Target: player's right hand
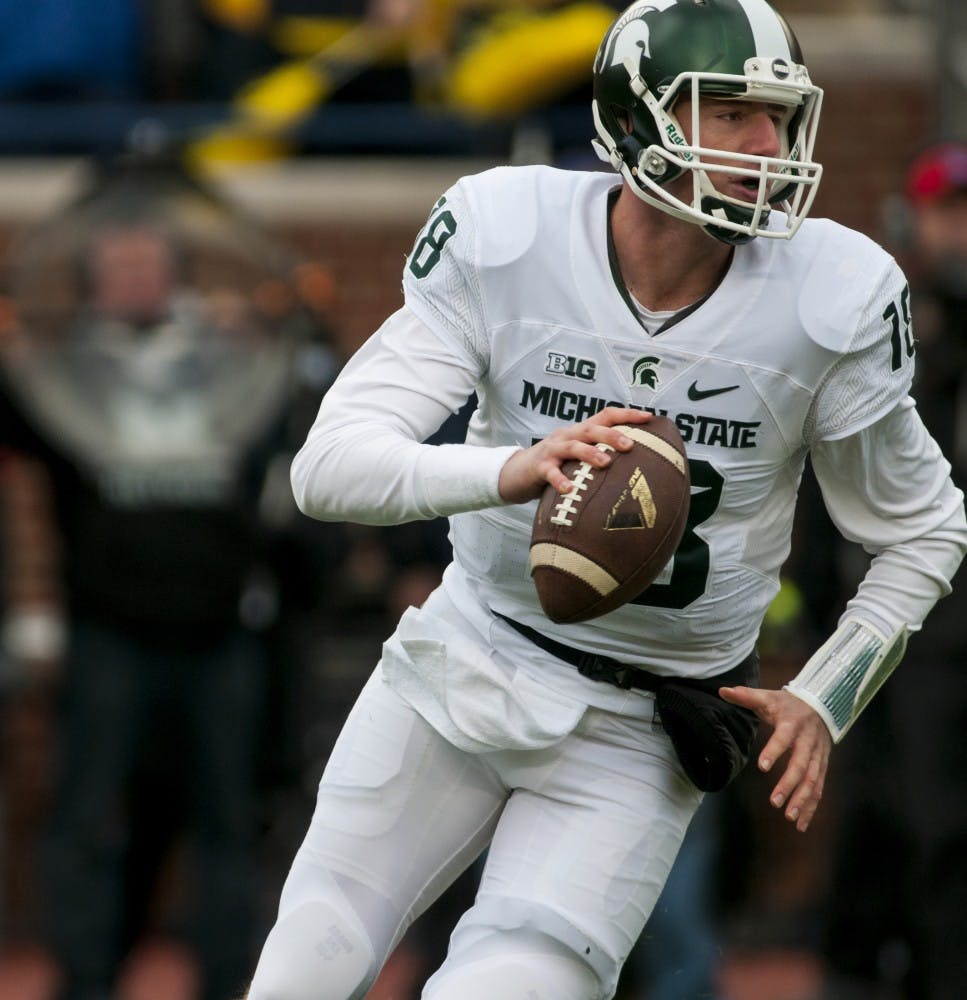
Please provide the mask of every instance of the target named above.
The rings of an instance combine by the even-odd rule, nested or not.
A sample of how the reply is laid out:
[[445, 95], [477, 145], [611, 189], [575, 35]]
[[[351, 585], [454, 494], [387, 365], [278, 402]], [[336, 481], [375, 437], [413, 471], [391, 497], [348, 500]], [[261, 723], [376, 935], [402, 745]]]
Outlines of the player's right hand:
[[506, 503], [523, 503], [538, 498], [548, 483], [563, 495], [572, 489], [571, 481], [561, 470], [563, 462], [574, 459], [603, 469], [611, 460], [607, 452], [599, 450], [596, 445], [603, 442], [620, 451], [628, 451], [633, 445], [632, 440], [614, 428], [621, 424], [641, 424], [649, 421], [653, 415], [643, 410], [618, 407], [607, 407], [595, 415], [579, 423], [556, 429], [549, 435], [529, 448], [514, 453], [501, 470], [498, 483], [499, 494]]

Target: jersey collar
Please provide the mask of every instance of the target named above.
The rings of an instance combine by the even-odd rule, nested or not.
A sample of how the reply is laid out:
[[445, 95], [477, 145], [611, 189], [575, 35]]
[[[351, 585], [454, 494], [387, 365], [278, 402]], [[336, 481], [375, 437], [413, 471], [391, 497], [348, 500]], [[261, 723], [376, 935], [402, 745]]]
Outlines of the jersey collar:
[[[623, 300], [639, 326], [645, 328], [630, 292], [621, 274], [613, 238], [612, 219], [613, 211], [621, 191], [619, 186], [609, 192], [607, 202], [607, 247], [608, 259], [613, 280]], [[657, 336], [674, 326], [699, 309], [716, 291], [731, 267], [731, 260], [729, 266], [724, 269], [719, 279], [705, 296], [676, 312], [650, 335]]]

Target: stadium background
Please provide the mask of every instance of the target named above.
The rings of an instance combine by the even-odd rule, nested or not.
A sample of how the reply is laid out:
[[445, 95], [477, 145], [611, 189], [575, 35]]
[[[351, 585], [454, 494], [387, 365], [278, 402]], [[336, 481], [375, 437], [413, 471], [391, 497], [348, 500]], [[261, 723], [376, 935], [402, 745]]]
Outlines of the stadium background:
[[[353, 350], [400, 302], [401, 261], [434, 200], [458, 176], [502, 162], [591, 162], [587, 154], [590, 118], [578, 87], [572, 100], [533, 109], [519, 121], [486, 125], [448, 124], [412, 105], [341, 102], [338, 92], [312, 116], [303, 153], [223, 173], [217, 179], [219, 191], [326, 269], [328, 316], [345, 352]], [[901, 188], [905, 166], [918, 149], [940, 136], [967, 134], [967, 106], [956, 68], [963, 69], [967, 14], [957, 0], [811, 0], [775, 0], [797, 29], [813, 77], [826, 91], [817, 157], [826, 168], [814, 215], [829, 216], [889, 244], [900, 238], [890, 200]], [[807, 839], [795, 837], [762, 809], [752, 816], [758, 847], [741, 908], [731, 914], [730, 1000], [804, 1000], [816, 983], [816, 960], [802, 936], [782, 934], [784, 919], [793, 925], [824, 889], [834, 807]], [[129, 109], [91, 101], [79, 121], [75, 104], [26, 105], [0, 101], [0, 266], [22, 232], [57, 213], [76, 194], [90, 167], [86, 152], [121, 149], [131, 121], [146, 112], [163, 120], [173, 107]], [[49, 705], [27, 698], [3, 716], [0, 888], [0, 1000], [26, 1000], [31, 989], [40, 990], [49, 972], [25, 933], [37, 891], [32, 877], [36, 833], [45, 807]], [[328, 636], [329, 662], [344, 661], [344, 684], [351, 689], [361, 664], [371, 662], [372, 640], [358, 635]], [[160, 997], [191, 977], [163, 952], [147, 962], [142, 997]], [[43, 522], [28, 512], [16, 518], [21, 531]], [[784, 874], [778, 880], [766, 872], [782, 857]], [[5, 512], [17, 503], [16, 489], [7, 492]], [[43, 532], [29, 542], [44, 547]], [[774, 669], [790, 669], [779, 656]]]

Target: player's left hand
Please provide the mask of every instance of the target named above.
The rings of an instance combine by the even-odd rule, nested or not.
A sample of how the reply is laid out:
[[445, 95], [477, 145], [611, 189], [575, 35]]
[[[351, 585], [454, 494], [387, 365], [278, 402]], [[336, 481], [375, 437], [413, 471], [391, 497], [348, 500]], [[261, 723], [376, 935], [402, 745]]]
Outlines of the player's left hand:
[[761, 771], [769, 772], [777, 760], [788, 751], [789, 755], [785, 770], [772, 792], [770, 801], [775, 808], [785, 808], [785, 816], [801, 832], [805, 832], [814, 816], [823, 793], [832, 741], [829, 731], [820, 716], [805, 702], [785, 690], [756, 689], [742, 686], [720, 688], [719, 693], [724, 700], [748, 709], [773, 728], [773, 732], [759, 756], [758, 765]]

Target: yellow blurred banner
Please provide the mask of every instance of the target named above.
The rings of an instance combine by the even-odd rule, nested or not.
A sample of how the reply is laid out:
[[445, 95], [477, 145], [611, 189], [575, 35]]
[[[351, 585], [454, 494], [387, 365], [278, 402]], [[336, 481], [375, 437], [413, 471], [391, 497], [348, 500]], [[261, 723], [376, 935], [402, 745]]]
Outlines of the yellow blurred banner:
[[[533, 110], [591, 79], [593, 60], [601, 39], [616, 16], [616, 9], [602, 3], [580, 2], [548, 9], [542, 0], [523, 5], [495, 3], [465, 42], [455, 28], [460, 12], [492, 6], [486, 3], [455, 3], [451, 0], [426, 0], [421, 16], [406, 25], [389, 28], [373, 23], [335, 18], [281, 18], [270, 29], [277, 48], [297, 56], [245, 85], [232, 102], [232, 120], [192, 144], [186, 153], [191, 166], [204, 171], [223, 164], [252, 163], [288, 155], [293, 148], [287, 137], [338, 89], [359, 74], [380, 63], [410, 61], [414, 72], [427, 74], [414, 87], [428, 102], [473, 119], [512, 118]], [[205, 0], [223, 7], [223, 17], [247, 9], [252, 16], [262, 0]]]
[[253, 163], [278, 158], [290, 154], [292, 143], [286, 139], [295, 128], [325, 102], [336, 89], [371, 65], [393, 46], [399, 46], [400, 33], [377, 28], [364, 23], [357, 23], [353, 28], [340, 34], [327, 46], [308, 58], [289, 61], [250, 82], [238, 94], [232, 103], [233, 120], [191, 144], [186, 151], [187, 163], [194, 169], [207, 172], [221, 165]]
[[477, 117], [517, 115], [538, 107], [591, 77], [594, 58], [601, 40], [616, 15], [615, 9], [602, 4], [578, 3], [547, 12], [510, 11], [495, 15], [478, 39], [454, 57], [447, 90], [448, 102], [454, 109]]

